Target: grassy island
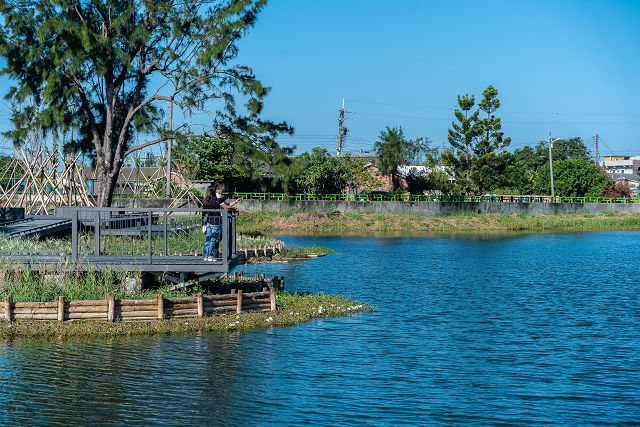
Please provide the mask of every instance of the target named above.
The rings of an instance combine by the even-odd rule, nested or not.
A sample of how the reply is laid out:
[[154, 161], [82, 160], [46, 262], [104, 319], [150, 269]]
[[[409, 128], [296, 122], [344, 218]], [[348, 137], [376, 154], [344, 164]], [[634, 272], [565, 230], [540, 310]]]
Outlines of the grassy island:
[[282, 233], [355, 234], [367, 234], [384, 233], [407, 234], [486, 232], [511, 232], [588, 231], [609, 230], [631, 231], [640, 230], [640, 214], [618, 213], [541, 215], [503, 214], [465, 214], [446, 216], [428, 216], [409, 214], [345, 213], [347, 214], [300, 211], [289, 210], [282, 212], [244, 212], [238, 219], [238, 229], [243, 232]]
[[[176, 318], [161, 320], [114, 322], [84, 320], [60, 322], [54, 321], [0, 321], [0, 338], [40, 338], [107, 337], [183, 333], [219, 332], [290, 326], [318, 318], [342, 316], [371, 311], [371, 306], [346, 299], [340, 296], [324, 294], [307, 294], [278, 291], [276, 298], [276, 311], [264, 312], [250, 312], [239, 314], [222, 314], [197, 318]], [[81, 279], [71, 277], [60, 282], [53, 283], [40, 278], [36, 281], [33, 273], [23, 272], [18, 281], [8, 286], [4, 283], [0, 288], [0, 296], [4, 297], [10, 291], [17, 301], [48, 301], [52, 295], [59, 295], [70, 298], [98, 299], [104, 297], [104, 292], [109, 291], [120, 297], [143, 299], [152, 299], [158, 293], [166, 297], [188, 296], [203, 289], [194, 289], [187, 291], [172, 291], [165, 289], [129, 294], [120, 286], [117, 274], [88, 273]]]

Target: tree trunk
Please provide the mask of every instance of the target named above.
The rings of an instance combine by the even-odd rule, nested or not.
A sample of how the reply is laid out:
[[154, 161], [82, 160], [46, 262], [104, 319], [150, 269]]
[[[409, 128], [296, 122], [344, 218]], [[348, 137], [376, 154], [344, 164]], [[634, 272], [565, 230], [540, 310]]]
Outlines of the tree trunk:
[[96, 207], [110, 207], [112, 203], [113, 193], [115, 189], [118, 176], [121, 168], [116, 166], [108, 169], [104, 167], [98, 168], [96, 176], [97, 194]]

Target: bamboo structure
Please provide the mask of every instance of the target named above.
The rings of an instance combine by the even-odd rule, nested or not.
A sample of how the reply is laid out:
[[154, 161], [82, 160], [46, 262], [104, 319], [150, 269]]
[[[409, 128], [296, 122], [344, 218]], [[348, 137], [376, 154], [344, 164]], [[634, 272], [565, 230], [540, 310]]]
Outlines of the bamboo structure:
[[[152, 172], [149, 175], [143, 172], [146, 168], [134, 167], [121, 171], [118, 181], [119, 185], [119, 193], [126, 194], [136, 198], [161, 199], [165, 197], [166, 173], [166, 168], [162, 167], [153, 168]], [[193, 195], [194, 183], [186, 178], [180, 173], [176, 171], [171, 171], [171, 181], [173, 192], [173, 196], [171, 201], [167, 207], [172, 208], [184, 203], [184, 201], [193, 202], [197, 205], [201, 203], [200, 199]], [[95, 180], [95, 171], [93, 178]]]
[[[83, 166], [81, 159], [82, 154], [63, 154], [51, 149], [36, 136], [30, 143], [22, 147], [14, 147], [12, 159], [9, 166], [0, 171], [0, 207], [23, 207], [27, 213], [38, 214], [51, 214], [58, 206], [95, 206], [95, 201], [90, 188], [90, 182], [97, 183], [96, 171]], [[135, 198], [161, 198], [165, 197], [166, 168], [162, 167], [153, 168], [152, 174], [140, 173], [140, 167], [123, 169], [118, 179], [119, 193], [124, 193]], [[186, 200], [197, 204], [201, 201], [193, 194], [194, 184], [180, 173], [181, 167], [176, 164], [176, 171], [171, 172], [171, 184], [173, 191], [172, 202], [166, 207], [174, 208]]]
[[115, 300], [112, 295], [106, 295], [104, 300], [67, 301], [61, 296], [50, 302], [13, 302], [11, 296], [7, 296], [0, 307], [0, 321], [24, 320], [53, 321], [95, 320], [108, 322], [121, 321], [135, 321], [177, 318], [194, 318], [222, 314], [250, 312], [264, 312], [275, 311], [276, 292], [274, 287], [268, 287], [259, 292], [243, 293], [241, 289], [237, 290], [232, 289], [230, 294], [204, 296], [200, 293], [193, 297], [177, 298], [167, 298], [157, 295], [155, 299], [143, 300]]
[[19, 147], [14, 149], [14, 155], [9, 167], [5, 169], [0, 177], [0, 207], [22, 207], [27, 212], [35, 214], [51, 214], [57, 206], [94, 206], [93, 200], [88, 189], [88, 183], [80, 163], [80, 154], [60, 156], [56, 153], [49, 152], [42, 144], [34, 144], [27, 147]]

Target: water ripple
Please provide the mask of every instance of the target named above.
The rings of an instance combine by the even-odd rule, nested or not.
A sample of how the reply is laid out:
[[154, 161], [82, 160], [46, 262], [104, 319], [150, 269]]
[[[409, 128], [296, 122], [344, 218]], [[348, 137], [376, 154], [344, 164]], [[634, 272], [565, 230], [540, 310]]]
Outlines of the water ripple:
[[285, 238], [288, 244], [331, 246], [339, 255], [300, 263], [242, 267], [248, 272], [284, 275], [291, 290], [337, 293], [375, 305], [375, 313], [336, 319], [325, 319], [286, 329], [191, 336], [142, 337], [99, 341], [20, 341], [0, 343], [0, 424], [104, 424], [305, 425], [560, 424], [609, 424], [633, 423], [640, 419], [640, 302], [634, 264], [617, 261], [621, 252], [634, 253], [640, 245], [640, 233], [589, 233], [579, 234], [518, 236], [511, 238], [341, 238], [335, 237]]

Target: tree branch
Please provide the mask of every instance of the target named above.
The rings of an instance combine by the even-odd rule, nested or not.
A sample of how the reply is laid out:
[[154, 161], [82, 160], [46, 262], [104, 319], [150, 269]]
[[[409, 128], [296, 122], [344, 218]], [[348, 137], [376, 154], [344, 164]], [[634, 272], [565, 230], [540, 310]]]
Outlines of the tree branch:
[[[176, 132], [171, 133], [163, 136], [151, 141], [146, 142], [130, 148], [123, 154], [123, 159], [132, 153], [156, 144], [175, 138]], [[183, 135], [187, 138], [210, 138], [212, 135], [202, 134], [192, 134], [188, 135]]]
[[74, 73], [71, 73], [70, 78], [74, 83], [76, 87], [81, 100], [82, 104], [88, 115], [89, 119], [89, 123], [93, 139], [94, 147], [98, 153], [100, 147], [99, 140], [99, 134], [96, 121], [90, 103], [84, 90], [82, 86], [76, 77]]

